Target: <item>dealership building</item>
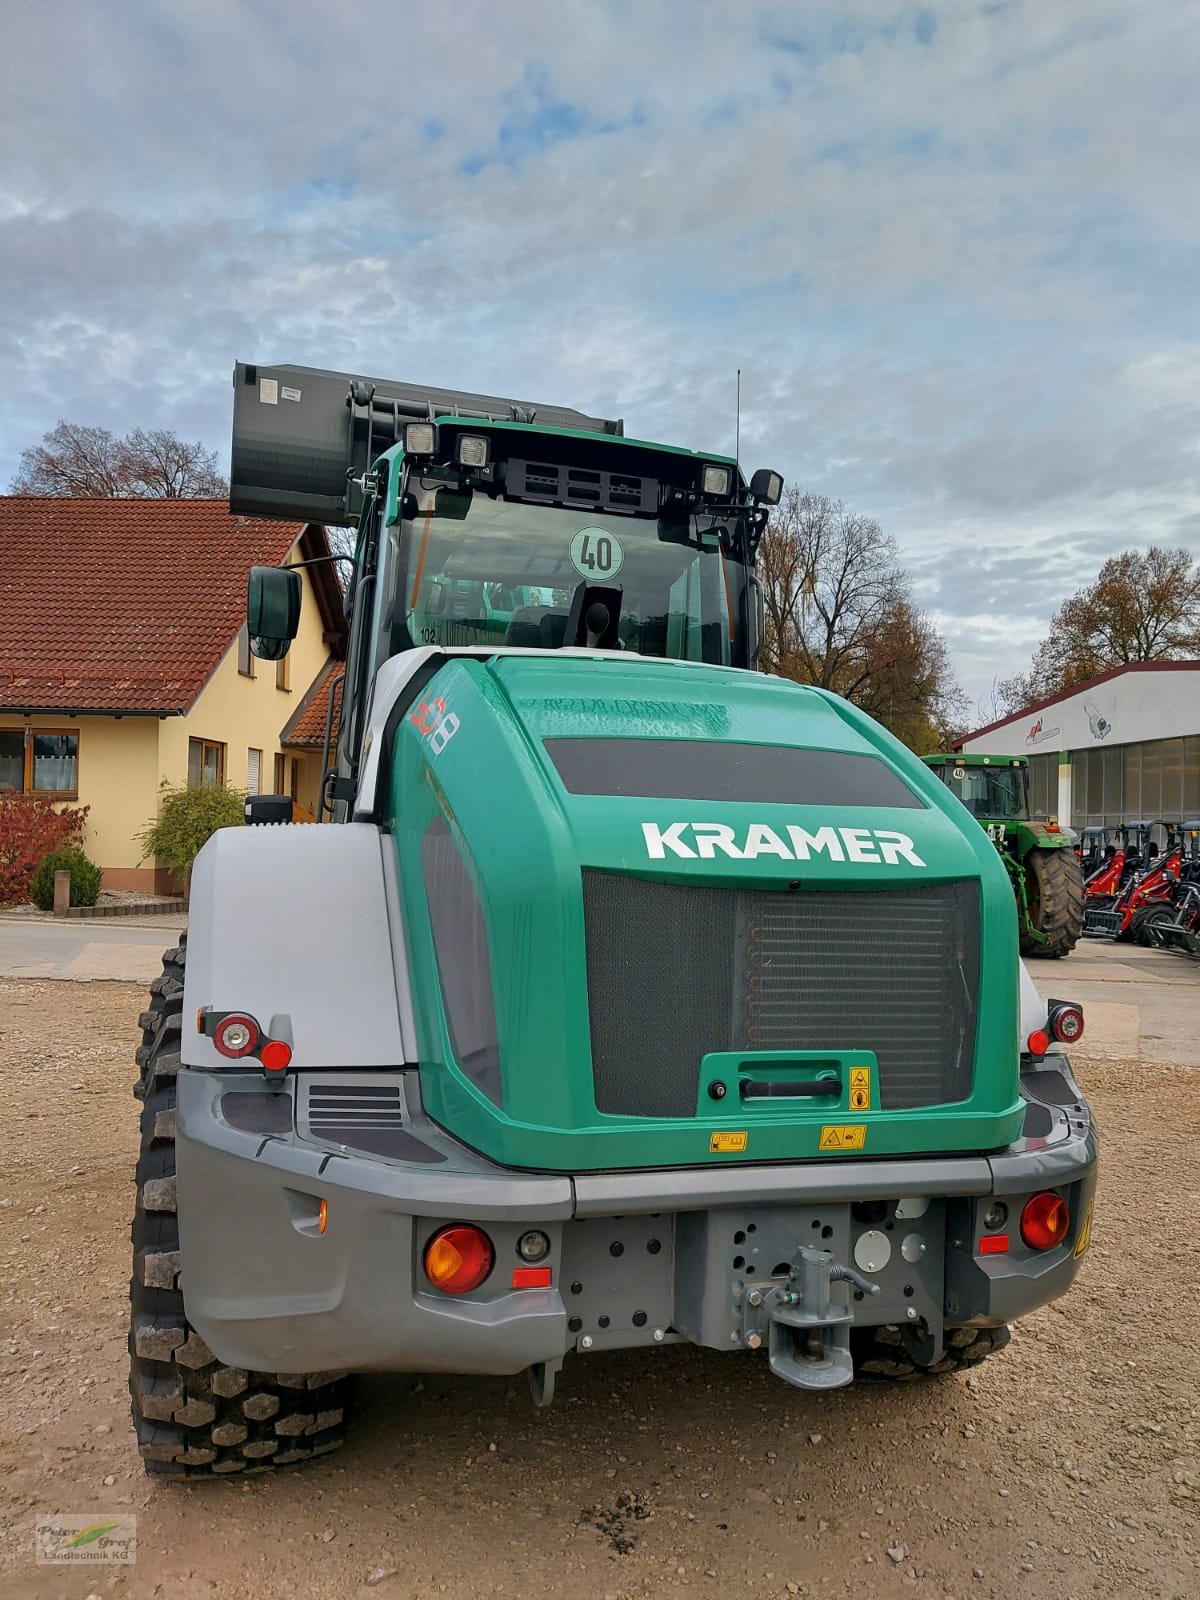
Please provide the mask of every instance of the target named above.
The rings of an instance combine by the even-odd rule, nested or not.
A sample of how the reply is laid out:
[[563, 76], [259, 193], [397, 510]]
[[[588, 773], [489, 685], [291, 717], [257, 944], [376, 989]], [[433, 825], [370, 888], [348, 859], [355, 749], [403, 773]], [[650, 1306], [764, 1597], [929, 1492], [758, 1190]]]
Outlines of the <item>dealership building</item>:
[[1200, 661], [1136, 663], [1110, 671], [969, 734], [956, 747], [969, 754], [1024, 755], [1030, 758], [1031, 814], [1038, 818], [1054, 817], [1075, 829], [1139, 820], [1182, 821], [1200, 818]]

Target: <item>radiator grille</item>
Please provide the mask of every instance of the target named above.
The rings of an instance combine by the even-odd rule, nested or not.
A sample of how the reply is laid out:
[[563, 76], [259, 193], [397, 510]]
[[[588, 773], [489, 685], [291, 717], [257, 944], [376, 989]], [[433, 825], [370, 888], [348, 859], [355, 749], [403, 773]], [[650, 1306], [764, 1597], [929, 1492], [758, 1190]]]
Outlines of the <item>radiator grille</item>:
[[708, 1051], [782, 1049], [871, 1050], [878, 1058], [881, 1107], [899, 1109], [963, 1101], [971, 1091], [979, 965], [977, 887], [973, 882], [860, 892], [804, 890], [793, 893], [672, 885], [585, 870], [583, 874], [593, 1075], [597, 1105], [603, 1113], [641, 1116], [687, 1116], [695, 1114], [700, 1058]]

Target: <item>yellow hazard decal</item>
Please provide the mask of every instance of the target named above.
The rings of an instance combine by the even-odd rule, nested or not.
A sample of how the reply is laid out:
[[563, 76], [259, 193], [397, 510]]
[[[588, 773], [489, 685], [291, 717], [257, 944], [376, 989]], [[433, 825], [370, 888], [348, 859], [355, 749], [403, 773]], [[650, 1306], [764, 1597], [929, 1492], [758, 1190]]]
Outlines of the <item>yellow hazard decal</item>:
[[821, 1128], [819, 1143], [819, 1151], [841, 1150], [860, 1150], [865, 1147], [867, 1130], [865, 1125], [826, 1125]]
[[748, 1140], [748, 1134], [744, 1131], [727, 1131], [723, 1132], [713, 1132], [710, 1137], [709, 1153], [740, 1153], [746, 1151]]
[[1094, 1201], [1088, 1203], [1088, 1205], [1080, 1227], [1073, 1254], [1075, 1259], [1080, 1258], [1087, 1249], [1090, 1243], [1090, 1239]]
[[870, 1069], [866, 1066], [850, 1067], [849, 1108], [855, 1112], [870, 1110]]

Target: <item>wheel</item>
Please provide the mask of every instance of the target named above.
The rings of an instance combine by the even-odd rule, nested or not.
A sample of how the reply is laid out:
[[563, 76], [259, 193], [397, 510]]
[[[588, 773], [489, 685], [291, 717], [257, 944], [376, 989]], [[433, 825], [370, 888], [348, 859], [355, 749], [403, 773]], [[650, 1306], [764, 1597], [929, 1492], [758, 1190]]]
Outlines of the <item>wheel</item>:
[[1128, 938], [1139, 945], [1150, 947], [1160, 947], [1163, 941], [1156, 937], [1153, 931], [1153, 924], [1158, 923], [1174, 925], [1173, 908], [1167, 904], [1157, 902], [1140, 908], [1132, 917], [1128, 931]]
[[1020, 942], [1021, 954], [1047, 958], [1059, 958], [1070, 953], [1081, 936], [1084, 920], [1084, 889], [1081, 865], [1073, 850], [1066, 848], [1048, 850], [1033, 847], [1024, 857], [1028, 913], [1033, 927], [1045, 936], [1045, 943], [1023, 936]]
[[139, 1019], [144, 1039], [136, 1054], [141, 1074], [133, 1093], [142, 1102], [140, 1150], [136, 1170], [137, 1195], [132, 1230], [133, 1270], [130, 1288], [130, 1385], [133, 1419], [145, 1470], [151, 1474], [192, 1478], [274, 1468], [323, 1454], [342, 1444], [347, 1381], [342, 1373], [270, 1374], [244, 1370], [221, 1363], [187, 1321], [179, 1243], [175, 1153], [176, 1076], [179, 1070], [186, 934], [179, 947], [165, 952], [162, 973], [151, 986], [151, 1003]]
[[929, 1368], [918, 1365], [905, 1350], [900, 1329], [894, 1325], [851, 1329], [851, 1349], [854, 1360], [856, 1377], [880, 1381], [908, 1381], [924, 1378], [945, 1376], [956, 1371], [973, 1368], [988, 1356], [1008, 1346], [1011, 1335], [1007, 1326], [992, 1328], [956, 1328], [946, 1330], [943, 1356]]

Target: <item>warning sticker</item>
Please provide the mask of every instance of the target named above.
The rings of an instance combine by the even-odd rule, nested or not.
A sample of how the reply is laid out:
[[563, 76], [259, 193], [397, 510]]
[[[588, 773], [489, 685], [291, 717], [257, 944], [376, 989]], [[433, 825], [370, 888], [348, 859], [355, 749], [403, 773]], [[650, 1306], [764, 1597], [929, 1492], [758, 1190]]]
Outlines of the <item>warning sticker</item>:
[[280, 391], [281, 400], [296, 402], [300, 402], [302, 397], [302, 391], [296, 388], [287, 386], [281, 386]]
[[259, 398], [261, 404], [278, 404], [278, 380], [274, 379], [262, 378], [259, 384]]
[[865, 1146], [867, 1129], [865, 1125], [826, 1125], [821, 1128], [819, 1143], [819, 1151], [843, 1150], [862, 1150]]
[[744, 1131], [726, 1131], [711, 1133], [709, 1148], [710, 1153], [740, 1153], [746, 1151], [748, 1140], [748, 1134]]
[[855, 1111], [865, 1111], [870, 1109], [870, 1068], [865, 1066], [850, 1067], [849, 1108]]
[[1094, 1202], [1089, 1202], [1078, 1235], [1073, 1254], [1075, 1259], [1080, 1258], [1089, 1246]]

